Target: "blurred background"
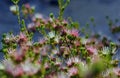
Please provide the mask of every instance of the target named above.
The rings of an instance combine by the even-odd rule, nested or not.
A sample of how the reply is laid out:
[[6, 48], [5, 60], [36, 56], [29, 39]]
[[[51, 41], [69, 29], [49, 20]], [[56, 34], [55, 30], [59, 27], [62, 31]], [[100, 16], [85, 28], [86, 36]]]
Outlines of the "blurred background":
[[[96, 26], [95, 27], [91, 26], [91, 28], [96, 34], [96, 32], [108, 37], [110, 39], [117, 43], [120, 43], [118, 39], [119, 37], [120, 39], [120, 33], [114, 34], [114, 35], [109, 31], [109, 27], [105, 18], [107, 16], [114, 20], [117, 19], [119, 20], [120, 16], [120, 0], [71, 0], [70, 4], [69, 5], [66, 9], [64, 15], [65, 18], [70, 17], [75, 21], [79, 22], [79, 23], [81, 27], [86, 25], [86, 23], [90, 23], [90, 18], [93, 17], [94, 17]], [[9, 31], [14, 31], [12, 32], [17, 33], [19, 32], [18, 27], [17, 17], [12, 14], [9, 9], [10, 6], [14, 4], [10, 1], [12, 0], [1, 0], [0, 3], [0, 40], [3, 33], [5, 33]], [[19, 6], [22, 6], [22, 4], [28, 3], [33, 6], [35, 6], [35, 13], [40, 13], [47, 17], [48, 17], [50, 13], [53, 13], [57, 18], [59, 12], [57, 0], [20, 0]], [[2, 54], [0, 54], [0, 59], [3, 59]], [[120, 25], [119, 21], [117, 24], [118, 25]], [[92, 25], [91, 23], [90, 25]]]

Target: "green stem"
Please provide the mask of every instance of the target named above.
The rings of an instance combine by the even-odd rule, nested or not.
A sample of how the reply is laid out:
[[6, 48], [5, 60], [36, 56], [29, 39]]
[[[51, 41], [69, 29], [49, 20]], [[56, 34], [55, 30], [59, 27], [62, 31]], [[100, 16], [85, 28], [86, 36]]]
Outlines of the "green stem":
[[18, 5], [16, 3], [15, 6], [16, 4], [17, 15], [18, 19], [18, 23], [21, 24], [20, 18], [20, 14]]
[[62, 21], [63, 20], [63, 16], [65, 8], [67, 7], [70, 2], [70, 0], [67, 0], [64, 4], [64, 0], [58, 0], [59, 8], [60, 9], [59, 14], [59, 20]]

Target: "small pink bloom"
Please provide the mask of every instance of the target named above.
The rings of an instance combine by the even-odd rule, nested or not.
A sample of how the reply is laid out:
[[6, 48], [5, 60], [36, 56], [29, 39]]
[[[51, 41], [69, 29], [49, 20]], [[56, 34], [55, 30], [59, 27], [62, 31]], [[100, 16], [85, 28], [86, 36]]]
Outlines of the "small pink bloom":
[[68, 30], [68, 33], [71, 35], [75, 37], [78, 37], [79, 35], [79, 31], [76, 29], [71, 29], [73, 30]]
[[33, 47], [33, 52], [37, 54], [41, 53], [40, 52], [40, 48], [38, 47]]
[[80, 46], [80, 41], [75, 41], [74, 43], [76, 47]]
[[26, 3], [28, 4], [25, 4], [25, 8], [30, 9], [30, 4]]
[[113, 71], [115, 74], [116, 75], [120, 77], [120, 68], [114, 68]]
[[27, 39], [27, 38], [25, 34], [21, 32], [20, 31], [19, 40], [23, 42], [25, 41], [26, 43]]
[[68, 75], [71, 76], [69, 77], [74, 76], [78, 74], [78, 69], [75, 67], [71, 67], [73, 68], [68, 69]]
[[41, 48], [40, 52], [42, 56], [47, 56], [48, 48], [48, 46], [45, 46]]
[[86, 48], [89, 54], [92, 55], [96, 55], [97, 53], [97, 49], [92, 46], [87, 46]]
[[63, 20], [62, 22], [64, 25], [68, 24], [68, 21], [67, 20]]
[[28, 28], [29, 30], [33, 31], [37, 30], [35, 28], [35, 24], [34, 23], [30, 23], [29, 25], [28, 23]]
[[17, 61], [22, 61], [24, 55], [25, 55], [21, 50], [16, 52], [13, 54], [14, 59]]
[[51, 73], [45, 76], [45, 78], [56, 78], [56, 72], [54, 72], [52, 71]]
[[17, 66], [12, 72], [12, 75], [15, 77], [22, 76], [24, 73], [23, 68], [21, 66]]
[[40, 44], [43, 44], [47, 41], [43, 38], [40, 38], [39, 41]]
[[39, 27], [40, 27], [40, 22], [38, 22], [40, 21], [36, 22], [36, 26]]
[[50, 67], [49, 63], [45, 63], [44, 67], [46, 68], [44, 69], [49, 69]]
[[67, 65], [68, 67], [69, 65], [69, 67], [73, 65], [74, 64], [73, 59], [69, 58], [67, 62], [66, 61]]

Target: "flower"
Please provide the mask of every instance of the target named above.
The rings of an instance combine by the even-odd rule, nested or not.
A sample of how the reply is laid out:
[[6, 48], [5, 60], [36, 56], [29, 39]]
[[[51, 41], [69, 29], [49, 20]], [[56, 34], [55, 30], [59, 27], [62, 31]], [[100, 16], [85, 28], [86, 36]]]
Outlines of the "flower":
[[79, 64], [81, 61], [78, 56], [74, 57], [73, 56], [73, 61], [75, 64]]
[[33, 41], [27, 41], [26, 45], [28, 46], [32, 46], [33, 45]]
[[4, 70], [5, 68], [3, 64], [2, 63], [1, 61], [0, 64], [0, 70]]
[[40, 44], [44, 44], [46, 41], [46, 39], [44, 38], [40, 38], [39, 41]]
[[15, 51], [13, 55], [12, 53], [12, 55], [17, 62], [18, 60], [18, 62], [22, 61], [24, 56], [25, 56], [25, 53], [20, 49], [18, 50], [16, 52]]
[[58, 54], [59, 56], [59, 50], [58, 49], [54, 49], [52, 50], [53, 54]]
[[52, 31], [48, 33], [48, 37], [50, 38], [54, 38], [55, 36], [55, 32]]
[[19, 7], [15, 7], [17, 6], [16, 5], [12, 5], [11, 7], [10, 5], [10, 10], [13, 14], [17, 14], [17, 8], [18, 8], [19, 11]]
[[80, 44], [80, 41], [76, 41], [78, 40], [74, 41], [74, 45], [77, 47], [80, 46], [81, 42]]
[[14, 63], [9, 59], [10, 60], [5, 59], [7, 60], [3, 60], [3, 62], [2, 62], [4, 66], [5, 71], [15, 77], [22, 76], [24, 74], [23, 69], [21, 66], [22, 65], [14, 65]]
[[114, 68], [113, 70], [114, 74], [120, 77], [120, 68], [116, 67], [118, 68]]
[[49, 69], [50, 67], [49, 63], [46, 62], [44, 65], [45, 69]]
[[59, 43], [60, 36], [55, 36], [55, 39], [54, 39], [56, 43]]
[[28, 75], [32, 75], [37, 73], [39, 71], [40, 67], [41, 66], [37, 64], [33, 64], [29, 61], [31, 60], [26, 60], [25, 63], [22, 64], [23, 71]]
[[39, 13], [37, 13], [35, 14], [33, 20], [34, 18], [41, 19], [43, 18], [43, 15]]
[[18, 43], [22, 43], [27, 42], [28, 38], [27, 38], [26, 34], [25, 34], [22, 32], [20, 32]]
[[69, 77], [74, 76], [78, 74], [78, 69], [75, 67], [71, 67], [73, 68], [68, 69], [68, 75], [71, 76]]
[[66, 61], [67, 66], [72, 66], [74, 64], [79, 64], [81, 61], [78, 56], [74, 57], [69, 58], [67, 62]]
[[69, 58], [67, 62], [66, 61], [67, 65], [68, 66], [72, 66], [74, 63], [72, 58]]
[[61, 60], [57, 58], [55, 62], [55, 64], [57, 67], [61, 65], [62, 64]]
[[9, 48], [8, 51], [9, 54], [13, 54], [16, 50], [15, 49]]
[[34, 47], [33, 48], [33, 52], [37, 54], [41, 53], [40, 52], [40, 47], [36, 46]]
[[34, 32], [36, 29], [35, 28], [35, 24], [34, 23], [30, 23], [29, 25], [28, 23], [28, 29]]
[[88, 52], [88, 54], [93, 55], [97, 55], [97, 49], [95, 47], [91, 46], [86, 46], [86, 48]]
[[10, 41], [16, 42], [17, 41], [16, 36], [15, 36], [12, 34], [6, 34], [5, 41], [7, 43], [12, 42]]
[[110, 51], [109, 47], [103, 47], [101, 51], [104, 55], [105, 53], [105, 55], [110, 53]]
[[21, 66], [16, 66], [16, 68], [12, 71], [12, 75], [15, 77], [18, 77], [23, 75], [24, 74], [23, 69]]
[[79, 31], [76, 29], [71, 29], [73, 30], [68, 30], [68, 34], [73, 35], [71, 36], [78, 37], [79, 35]]
[[30, 4], [26, 3], [28, 4], [25, 4], [25, 8], [30, 9]]
[[83, 37], [80, 39], [80, 41], [82, 44], [86, 44], [88, 41], [89, 40]]
[[66, 73], [62, 72], [58, 72], [57, 77], [58, 78], [69, 78], [69, 77]]
[[49, 49], [49, 47], [50, 46], [46, 45], [42, 47], [41, 48], [40, 52], [42, 56], [47, 56], [47, 53]]

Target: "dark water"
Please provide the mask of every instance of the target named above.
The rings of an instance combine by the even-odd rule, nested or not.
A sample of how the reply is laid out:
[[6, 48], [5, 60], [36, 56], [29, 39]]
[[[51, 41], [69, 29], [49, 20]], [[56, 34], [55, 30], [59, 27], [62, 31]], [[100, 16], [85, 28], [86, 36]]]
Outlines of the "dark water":
[[[119, 20], [120, 16], [120, 0], [71, 0], [71, 2], [70, 4], [65, 11], [65, 12], [64, 16], [67, 17], [72, 17], [74, 21], [78, 21], [82, 27], [83, 26], [84, 26], [86, 22], [90, 22], [89, 18], [92, 16], [95, 18], [96, 26], [94, 29], [92, 28], [94, 32], [98, 32], [105, 36], [110, 36], [108, 37], [114, 41], [114, 42], [119, 43], [117, 40], [117, 39], [119, 36], [119, 34], [115, 35], [112, 34], [109, 30], [105, 17], [107, 15], [111, 17], [111, 19], [115, 19], [118, 18]], [[12, 14], [9, 10], [9, 6], [10, 6], [13, 4], [9, 1], [11, 0], [1, 0], [0, 3], [0, 38], [1, 40], [1, 35], [4, 33], [12, 30], [13, 31], [16, 33], [20, 32], [19, 31], [18, 28], [17, 17]], [[53, 12], [55, 15], [56, 16], [58, 15], [58, 11], [59, 11], [56, 3], [54, 3], [55, 0], [51, 0], [53, 1], [53, 3], [49, 3], [50, 0], [20, 0], [19, 6], [20, 6], [24, 3], [30, 3], [30, 4], [35, 6], [36, 8], [36, 13], [38, 12], [44, 14], [45, 16], [49, 16], [49, 13]], [[120, 24], [119, 22], [118, 25]], [[2, 58], [1, 56], [0, 59]], [[52, 5], [53, 4], [55, 5]]]

